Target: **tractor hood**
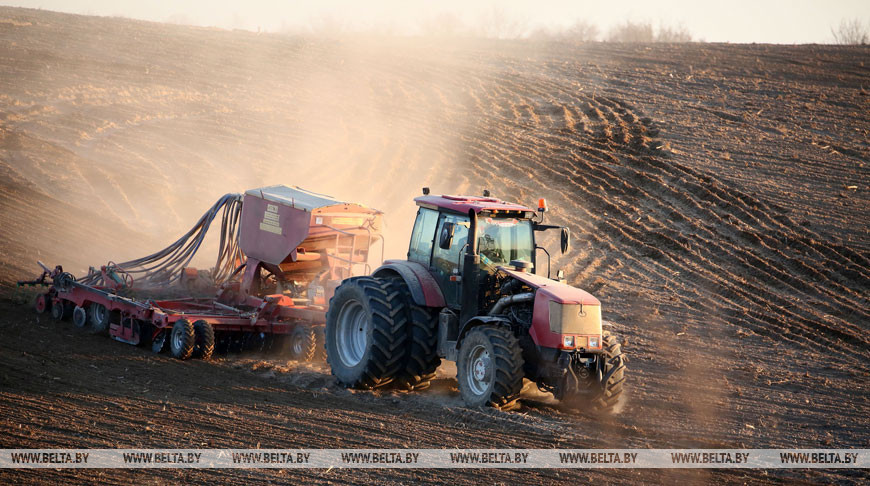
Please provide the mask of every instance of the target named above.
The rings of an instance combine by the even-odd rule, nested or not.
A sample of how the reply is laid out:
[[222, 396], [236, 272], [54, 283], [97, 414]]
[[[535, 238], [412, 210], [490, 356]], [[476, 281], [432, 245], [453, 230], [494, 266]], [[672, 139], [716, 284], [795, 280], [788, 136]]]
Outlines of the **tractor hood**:
[[585, 352], [601, 352], [602, 323], [600, 302], [594, 296], [580, 289], [537, 275], [500, 267], [499, 270], [521, 281], [536, 290], [533, 307], [532, 325], [529, 333], [536, 346], [573, 351], [579, 349]]
[[600, 302], [597, 298], [585, 291], [560, 282], [549, 279], [545, 277], [534, 274], [524, 272], [520, 272], [504, 267], [498, 267], [499, 271], [503, 272], [521, 281], [527, 285], [538, 290], [537, 294], [544, 294], [548, 299], [561, 304], [581, 304], [585, 306], [599, 306]]

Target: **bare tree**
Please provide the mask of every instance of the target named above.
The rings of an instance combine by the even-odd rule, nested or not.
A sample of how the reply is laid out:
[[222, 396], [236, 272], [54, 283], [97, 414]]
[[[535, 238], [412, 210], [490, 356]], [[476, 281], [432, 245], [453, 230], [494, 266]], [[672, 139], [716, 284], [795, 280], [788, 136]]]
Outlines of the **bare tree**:
[[656, 34], [655, 40], [656, 42], [675, 43], [679, 43], [692, 42], [693, 39], [691, 33], [683, 26], [681, 25], [676, 27], [660, 26]]
[[831, 28], [835, 43], [845, 45], [865, 45], [870, 43], [870, 33], [868, 33], [868, 27], [857, 19], [848, 20], [844, 19], [840, 22], [838, 29]]
[[596, 25], [582, 19], [577, 21], [564, 31], [563, 36], [568, 39], [583, 42], [598, 40], [600, 34], [600, 30]]
[[655, 41], [652, 24], [648, 22], [640, 23], [636, 23], [626, 20], [623, 24], [613, 27], [608, 34], [608, 41], [613, 42], [636, 43], [649, 43]]
[[556, 27], [540, 27], [530, 33], [528, 37], [534, 40], [559, 40], [579, 42], [586, 42], [595, 41], [600, 38], [600, 31], [597, 26], [585, 20], [580, 19], [576, 21], [570, 26], [566, 28]]
[[654, 42], [673, 43], [678, 43], [691, 42], [693, 38], [688, 29], [682, 25], [675, 27], [661, 25], [654, 30], [652, 24], [648, 22], [639, 22], [625, 21], [624, 23], [613, 27], [608, 34], [607, 41], [612, 42], [637, 43], [650, 43]]

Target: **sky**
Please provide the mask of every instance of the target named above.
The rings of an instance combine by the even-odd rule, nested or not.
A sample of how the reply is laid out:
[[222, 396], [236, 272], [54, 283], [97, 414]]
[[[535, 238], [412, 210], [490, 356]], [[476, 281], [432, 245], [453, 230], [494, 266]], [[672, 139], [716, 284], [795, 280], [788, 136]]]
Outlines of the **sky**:
[[727, 0], [723, 1], [677, 0], [628, 1], [622, 0], [500, 0], [447, 0], [433, 1], [411, 0], [322, 0], [318, 1], [268, 0], [224, 1], [212, 0], [0, 0], [0, 4], [101, 16], [120, 16], [144, 20], [253, 30], [306, 32], [329, 26], [351, 31], [370, 30], [408, 35], [418, 34], [426, 20], [449, 16], [473, 27], [496, 15], [522, 26], [524, 30], [565, 27], [581, 19], [594, 24], [604, 33], [611, 27], [625, 21], [650, 22], [656, 26], [682, 26], [689, 30], [696, 40], [739, 43], [829, 43], [833, 41], [832, 31], [845, 19], [857, 19], [870, 29], [870, 0]]

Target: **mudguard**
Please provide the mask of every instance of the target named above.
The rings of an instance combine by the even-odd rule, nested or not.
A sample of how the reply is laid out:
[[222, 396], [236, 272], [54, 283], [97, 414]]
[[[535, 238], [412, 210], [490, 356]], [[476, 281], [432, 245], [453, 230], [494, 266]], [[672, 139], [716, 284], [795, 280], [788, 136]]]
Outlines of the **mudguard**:
[[508, 319], [498, 316], [477, 316], [464, 323], [459, 331], [456, 342], [456, 347], [458, 348], [464, 337], [469, 331], [475, 327], [486, 324], [487, 325], [504, 326], [510, 329], [511, 323]]
[[415, 304], [422, 306], [442, 308], [446, 306], [442, 291], [426, 266], [419, 263], [405, 260], [388, 260], [372, 273], [373, 277], [385, 278], [398, 276], [407, 284]]

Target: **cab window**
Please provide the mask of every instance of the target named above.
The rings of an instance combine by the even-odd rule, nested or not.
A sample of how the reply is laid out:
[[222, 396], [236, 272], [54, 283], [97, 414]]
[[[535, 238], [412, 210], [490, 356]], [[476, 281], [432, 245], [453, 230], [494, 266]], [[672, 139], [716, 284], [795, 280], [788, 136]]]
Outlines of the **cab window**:
[[533, 231], [530, 221], [513, 218], [488, 218], [479, 219], [479, 228], [478, 251], [484, 264], [491, 266], [505, 265], [514, 260], [521, 260], [532, 262], [534, 248]]
[[459, 271], [461, 255], [467, 243], [469, 222], [467, 217], [458, 215], [444, 214], [438, 224], [438, 233], [439, 235], [445, 223], [453, 223], [453, 236], [449, 249], [442, 249], [436, 243], [433, 253], [432, 265], [439, 274], [447, 276]]
[[438, 212], [425, 208], [419, 208], [412, 235], [408, 255], [408, 260], [424, 264], [429, 266], [435, 234], [436, 225], [438, 221]]

